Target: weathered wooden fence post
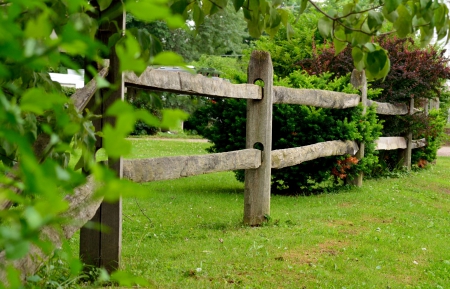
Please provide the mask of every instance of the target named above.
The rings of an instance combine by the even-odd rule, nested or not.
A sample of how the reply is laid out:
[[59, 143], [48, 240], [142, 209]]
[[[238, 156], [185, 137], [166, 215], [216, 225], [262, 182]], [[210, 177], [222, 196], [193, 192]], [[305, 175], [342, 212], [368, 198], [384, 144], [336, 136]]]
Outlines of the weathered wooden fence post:
[[[109, 273], [119, 268], [120, 262], [122, 230], [122, 201], [120, 200], [113, 204], [105, 202], [101, 204], [94, 217], [91, 221], [99, 223], [103, 230], [101, 231], [82, 228], [80, 234], [80, 256], [84, 263], [90, 265], [98, 267], [104, 267]], [[119, 61], [114, 47], [112, 46], [109, 57], [109, 72], [107, 79], [110, 83], [119, 84], [117, 90], [107, 95], [101, 92], [102, 104], [98, 111], [103, 116], [108, 108], [115, 100], [124, 100], [124, 86], [122, 73], [119, 73]], [[116, 26], [125, 30], [125, 12], [115, 19], [117, 26], [112, 22], [107, 25], [100, 27], [98, 39], [107, 44], [109, 37], [117, 31]], [[122, 177], [123, 172], [122, 157], [118, 160], [108, 159], [108, 166], [116, 173], [118, 177]], [[106, 123], [114, 124], [116, 119], [109, 117], [104, 117], [98, 122], [94, 123], [96, 130], [101, 130]], [[102, 147], [102, 142], [99, 138], [96, 144], [97, 148]], [[119, 0], [115, 0], [117, 4], [121, 4]]]
[[[412, 146], [412, 133], [409, 127], [408, 129], [409, 131], [405, 136], [407, 147], [408, 148], [399, 150], [399, 159], [402, 166], [406, 167], [408, 171], [411, 170], [411, 166]], [[414, 97], [411, 97], [410, 102], [409, 111], [409, 115], [412, 116], [414, 112]]]
[[256, 169], [247, 169], [245, 172], [244, 214], [244, 223], [251, 225], [258, 225], [262, 224], [270, 213], [270, 200], [271, 166], [272, 134], [273, 86], [273, 68], [270, 53], [261, 51], [253, 51], [248, 68], [248, 83], [252, 84], [259, 80], [264, 82], [263, 94], [261, 100], [247, 100], [246, 147], [247, 148], [257, 148], [262, 150], [262, 159], [261, 166]]
[[[363, 108], [362, 114], [364, 115], [366, 114], [367, 98], [367, 81], [364, 69], [361, 71], [354, 69], [352, 73], [351, 81], [354, 87], [359, 88], [361, 92], [361, 101]], [[361, 187], [363, 182], [363, 174], [362, 172], [351, 181], [350, 182], [351, 184], [356, 186]], [[361, 142], [359, 145], [359, 149], [355, 156], [360, 161], [364, 156], [365, 147], [365, 143]]]

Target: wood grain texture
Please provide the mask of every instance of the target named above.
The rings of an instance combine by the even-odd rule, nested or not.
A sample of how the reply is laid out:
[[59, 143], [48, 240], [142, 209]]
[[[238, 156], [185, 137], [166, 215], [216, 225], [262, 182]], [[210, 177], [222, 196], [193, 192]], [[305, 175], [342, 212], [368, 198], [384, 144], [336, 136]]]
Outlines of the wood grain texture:
[[257, 147], [261, 147], [262, 153], [262, 159], [261, 166], [256, 169], [249, 169], [245, 170], [244, 208], [244, 214], [243, 223], [250, 225], [260, 225], [266, 220], [266, 216], [270, 215], [270, 197], [271, 175], [272, 126], [273, 94], [273, 68], [270, 53], [262, 51], [253, 51], [250, 60], [248, 71], [248, 83], [252, 84], [259, 80], [264, 81], [263, 96], [262, 100], [247, 100], [247, 107], [246, 138], [246, 148], [249, 149]]
[[347, 108], [354, 107], [358, 105], [360, 100], [360, 96], [356, 94], [349, 94], [338, 92], [324, 90], [308, 89], [299, 89], [274, 86], [274, 103], [296, 104], [303, 105], [308, 105], [317, 107], [328, 108], [342, 109]]
[[413, 140], [412, 141], [412, 149], [420, 148], [421, 147], [425, 147], [427, 144], [427, 142], [425, 138], [421, 138], [423, 139]]
[[[97, 92], [97, 83], [96, 79], [93, 79], [87, 83], [83, 88], [76, 90], [76, 92], [70, 97], [78, 111], [80, 111], [80, 112], [84, 110], [94, 94]], [[104, 78], [108, 75], [109, 69], [109, 67], [103, 67], [98, 74], [100, 77]]]
[[341, 155], [347, 154], [354, 155], [358, 152], [359, 148], [357, 143], [353, 141], [326, 141], [328, 142], [323, 142], [305, 146], [293, 148], [276, 150], [272, 151], [272, 168], [277, 169], [296, 165], [306, 161], [312, 160], [323, 157]]
[[389, 150], [404, 149], [408, 146], [404, 137], [381, 137], [375, 141], [376, 145], [376, 150]]
[[173, 179], [209, 173], [224, 171], [229, 171], [243, 169], [253, 169], [258, 168], [261, 164], [261, 151], [254, 149], [246, 149], [237, 151], [204, 155], [190, 156], [163, 157], [159, 158], [145, 159], [124, 160], [123, 167], [123, 177], [139, 183], [152, 181]]
[[404, 115], [408, 114], [408, 108], [405, 103], [399, 104], [395, 104], [378, 102], [370, 100], [367, 100], [367, 104], [368, 106], [377, 105], [377, 109], [376, 110], [377, 114], [388, 115]]
[[[408, 128], [409, 131], [405, 134], [406, 148], [402, 150], [399, 150], [399, 159], [402, 165], [407, 168], [408, 171], [412, 170], [411, 169], [412, 148], [412, 132], [411, 128]], [[414, 97], [411, 97], [410, 100], [409, 110], [408, 114], [412, 116], [415, 112], [414, 103]]]
[[134, 87], [144, 89], [166, 91], [173, 92], [181, 94], [198, 95], [214, 97], [251, 99], [261, 99], [262, 95], [262, 90], [259, 86], [252, 84], [232, 84], [225, 79], [217, 78], [209, 78], [200, 74], [192, 74], [188, 72], [172, 71], [168, 71], [153, 69], [149, 67], [139, 76], [132, 72], [128, 72], [124, 74], [124, 79], [126, 87]]

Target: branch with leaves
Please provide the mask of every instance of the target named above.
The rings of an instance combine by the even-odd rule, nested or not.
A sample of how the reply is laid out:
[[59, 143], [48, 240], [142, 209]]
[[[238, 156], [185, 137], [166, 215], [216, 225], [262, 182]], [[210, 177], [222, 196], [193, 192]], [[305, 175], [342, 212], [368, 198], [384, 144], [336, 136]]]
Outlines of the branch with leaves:
[[[386, 51], [377, 43], [374, 37], [387, 34], [397, 35], [401, 38], [408, 36], [419, 34], [422, 46], [428, 45], [436, 31], [437, 39], [448, 41], [450, 24], [449, 10], [445, 3], [431, 0], [413, 0], [406, 2], [400, 0], [368, 1], [364, 6], [357, 1], [353, 1], [337, 9], [325, 6], [322, 2], [316, 2], [312, 0], [301, 0], [299, 12], [293, 11], [299, 15], [310, 8], [315, 9], [325, 16], [318, 23], [319, 32], [325, 37], [333, 41], [337, 54], [350, 44], [353, 49], [354, 66], [359, 70], [365, 69], [368, 80], [385, 78], [390, 69], [389, 58]], [[288, 21], [289, 12], [287, 7], [283, 7], [282, 1], [278, 0], [269, 1], [265, 0], [232, 0], [236, 12], [242, 10], [251, 36], [258, 37], [263, 33], [274, 36], [281, 25], [285, 26], [289, 36], [293, 31]], [[217, 12], [217, 7], [213, 4], [226, 5], [227, 0], [214, 1], [208, 0], [203, 1], [197, 0], [193, 2], [182, 0], [174, 0], [171, 6], [173, 12], [185, 15], [193, 12], [196, 25], [200, 25], [206, 16]]]

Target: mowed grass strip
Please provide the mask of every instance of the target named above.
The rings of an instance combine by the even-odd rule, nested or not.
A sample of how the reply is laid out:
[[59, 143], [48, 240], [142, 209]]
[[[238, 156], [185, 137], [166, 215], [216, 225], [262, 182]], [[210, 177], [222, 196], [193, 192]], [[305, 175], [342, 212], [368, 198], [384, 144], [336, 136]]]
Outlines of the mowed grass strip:
[[[158, 288], [444, 288], [448, 288], [450, 281], [450, 185], [448, 178], [450, 169], [450, 158], [441, 158], [430, 168], [395, 179], [365, 180], [362, 188], [347, 188], [336, 192], [306, 197], [272, 196], [270, 221], [262, 227], [250, 227], [242, 225], [243, 211], [243, 184], [236, 181], [232, 172], [218, 173], [174, 180], [142, 184], [148, 189], [148, 195], [144, 197], [124, 199], [122, 268], [148, 279]], [[133, 158], [204, 153], [209, 143], [150, 140], [133, 140]]]

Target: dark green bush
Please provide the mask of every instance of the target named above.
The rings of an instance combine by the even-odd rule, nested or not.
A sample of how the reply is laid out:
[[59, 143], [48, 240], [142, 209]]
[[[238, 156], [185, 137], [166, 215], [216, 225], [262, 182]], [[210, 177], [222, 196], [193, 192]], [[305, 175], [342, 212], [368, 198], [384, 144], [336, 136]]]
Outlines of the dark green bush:
[[[371, 143], [380, 135], [381, 126], [377, 121], [374, 108], [369, 109], [366, 116], [362, 117], [362, 107], [339, 110], [327, 109], [298, 105], [276, 104], [273, 109], [273, 150], [303, 146], [331, 140], [353, 140]], [[191, 116], [190, 121], [197, 124], [197, 132], [213, 142], [210, 152], [222, 152], [241, 149], [245, 149], [246, 123], [246, 100], [216, 99], [211, 101]], [[342, 157], [327, 157], [306, 162], [295, 166], [272, 171], [272, 191], [281, 194], [306, 194], [344, 184], [342, 180], [335, 181], [332, 171]], [[358, 92], [350, 86], [348, 76], [330, 80], [331, 74], [324, 74], [320, 76], [310, 76], [296, 71], [287, 78], [281, 80], [277, 85], [289, 86], [299, 88], [334, 90], [349, 93]], [[377, 161], [373, 145], [368, 145], [365, 159], [345, 173], [350, 177], [360, 171], [368, 171]], [[243, 172], [236, 172], [237, 178], [243, 181]], [[370, 90], [371, 96], [379, 92]]]

